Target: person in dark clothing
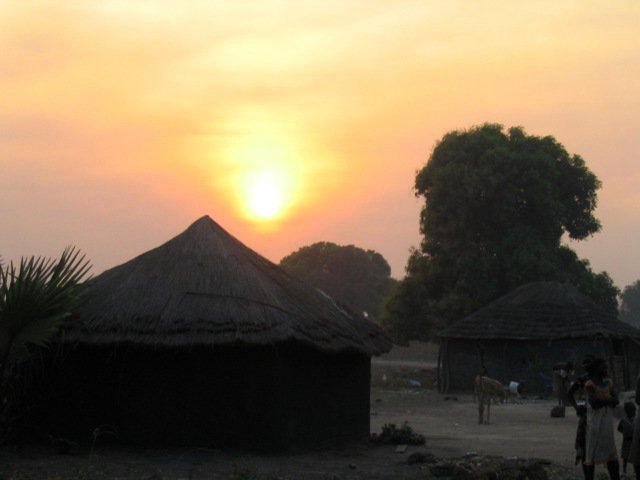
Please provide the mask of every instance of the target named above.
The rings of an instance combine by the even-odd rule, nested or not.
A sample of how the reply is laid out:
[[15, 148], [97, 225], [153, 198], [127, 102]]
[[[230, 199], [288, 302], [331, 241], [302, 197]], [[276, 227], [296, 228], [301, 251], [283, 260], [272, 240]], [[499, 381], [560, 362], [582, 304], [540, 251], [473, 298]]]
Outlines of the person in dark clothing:
[[[628, 462], [634, 465], [636, 480], [640, 480], [640, 419], [636, 419], [634, 426], [634, 431], [628, 459]], [[635, 403], [640, 406], [640, 375], [636, 381], [635, 399]]]
[[[574, 408], [579, 419], [576, 434], [575, 444], [576, 456], [576, 464], [580, 461], [586, 479], [587, 477], [587, 472], [584, 464], [586, 441], [586, 405], [578, 405], [575, 396], [577, 392], [584, 392], [585, 385], [589, 378], [586, 374], [576, 378], [567, 391], [567, 399], [569, 404]], [[582, 363], [583, 370], [587, 371], [595, 357], [591, 355], [586, 355]]]
[[553, 389], [554, 393], [557, 397], [559, 406], [564, 407], [568, 404], [568, 394], [569, 378], [574, 372], [574, 368], [573, 363], [569, 361], [570, 362], [562, 362], [558, 363], [553, 366]]
[[620, 419], [617, 429], [623, 436], [623, 442], [621, 448], [621, 453], [620, 455], [623, 461], [623, 473], [626, 474], [629, 455], [633, 437], [634, 423], [636, 411], [636, 408], [633, 402], [625, 402], [624, 406], [625, 416]]

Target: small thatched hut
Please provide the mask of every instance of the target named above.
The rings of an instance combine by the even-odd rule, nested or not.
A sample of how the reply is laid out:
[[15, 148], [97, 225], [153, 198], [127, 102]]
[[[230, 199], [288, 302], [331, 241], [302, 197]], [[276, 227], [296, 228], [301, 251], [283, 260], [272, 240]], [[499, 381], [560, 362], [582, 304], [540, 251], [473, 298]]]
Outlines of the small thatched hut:
[[103, 425], [114, 427], [121, 442], [144, 444], [155, 443], [271, 449], [319, 445], [369, 436], [370, 357], [388, 350], [392, 344], [376, 325], [342, 311], [331, 298], [299, 281], [234, 238], [206, 215], [168, 242], [90, 280], [86, 299], [77, 313], [77, 323], [65, 330], [61, 342], [63, 357], [52, 371], [47, 407], [40, 420], [50, 434], [87, 441], [96, 427]]
[[438, 369], [440, 390], [445, 391], [472, 391], [475, 377], [485, 368], [488, 375], [504, 382], [514, 381], [523, 382], [527, 392], [542, 392], [552, 372], [553, 364], [564, 361], [573, 361], [578, 368], [585, 354], [599, 355], [609, 361], [609, 369], [619, 388], [630, 388], [639, 372], [640, 360], [640, 331], [604, 312], [572, 285], [553, 282], [534, 282], [522, 286], [447, 328], [439, 333], [440, 349]]

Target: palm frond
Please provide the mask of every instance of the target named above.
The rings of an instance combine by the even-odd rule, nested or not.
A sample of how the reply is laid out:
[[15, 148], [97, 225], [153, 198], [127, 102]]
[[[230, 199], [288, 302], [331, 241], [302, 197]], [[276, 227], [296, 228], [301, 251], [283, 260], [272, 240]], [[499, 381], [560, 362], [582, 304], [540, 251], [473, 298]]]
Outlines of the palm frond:
[[58, 260], [42, 257], [33, 257], [22, 258], [17, 266], [12, 262], [0, 268], [0, 356], [16, 360], [23, 354], [28, 344], [45, 345], [77, 304], [83, 290], [82, 280], [86, 277], [91, 267], [84, 255], [74, 247], [67, 247]]

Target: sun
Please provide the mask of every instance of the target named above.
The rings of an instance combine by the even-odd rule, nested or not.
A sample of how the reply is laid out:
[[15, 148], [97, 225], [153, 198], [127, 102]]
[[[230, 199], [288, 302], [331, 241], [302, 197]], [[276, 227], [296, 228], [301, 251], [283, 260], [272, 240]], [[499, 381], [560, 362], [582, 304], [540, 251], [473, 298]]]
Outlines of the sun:
[[287, 198], [287, 184], [286, 177], [282, 172], [274, 171], [259, 171], [257, 172], [248, 172], [245, 176], [245, 195], [244, 204], [248, 214], [257, 220], [273, 220], [281, 217], [285, 210]]
[[[222, 136], [212, 145], [218, 169], [215, 176], [215, 184], [240, 218], [251, 223], [260, 230], [276, 230], [289, 218], [295, 215], [307, 202], [309, 188], [306, 162], [302, 160], [312, 157], [306, 137], [298, 131], [298, 126], [290, 122], [287, 115], [255, 108], [242, 108], [237, 111], [231, 111], [224, 121], [225, 131], [230, 132]], [[202, 150], [211, 150], [203, 145]]]
[[228, 186], [232, 187], [236, 203], [243, 217], [253, 222], [273, 225], [287, 216], [299, 199], [300, 176], [296, 153], [290, 143], [274, 136], [253, 136], [229, 150], [227, 156], [233, 164], [234, 173]]

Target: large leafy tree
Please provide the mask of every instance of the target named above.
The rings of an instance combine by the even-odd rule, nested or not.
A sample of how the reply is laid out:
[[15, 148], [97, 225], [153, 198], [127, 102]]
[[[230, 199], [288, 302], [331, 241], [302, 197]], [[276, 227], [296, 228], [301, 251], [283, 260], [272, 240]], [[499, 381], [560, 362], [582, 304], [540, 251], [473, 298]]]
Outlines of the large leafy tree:
[[52, 337], [68, 318], [79, 300], [83, 287], [81, 283], [87, 275], [90, 268], [89, 262], [73, 247], [64, 250], [59, 259], [36, 257], [22, 258], [18, 266], [12, 263], [0, 266], [0, 430], [5, 429], [9, 413], [15, 405], [15, 390], [21, 367], [26, 363], [34, 349], [46, 346]]
[[390, 277], [391, 271], [389, 264], [382, 255], [372, 250], [365, 250], [353, 245], [342, 246], [329, 242], [319, 242], [301, 248], [282, 259], [280, 265], [287, 271], [326, 293], [355, 312], [364, 313], [371, 318], [375, 318], [378, 314], [381, 303], [391, 290], [396, 281]]
[[640, 327], [640, 280], [638, 280], [623, 289], [621, 296], [620, 315], [620, 319], [629, 323], [637, 327]]
[[[576, 240], [584, 239], [600, 230], [600, 224], [594, 215], [600, 183], [579, 155], [571, 155], [552, 137], [528, 136], [520, 127], [506, 130], [500, 125], [486, 124], [469, 130], [449, 132], [437, 143], [427, 163], [416, 175], [415, 194], [425, 201], [420, 216], [420, 228], [423, 238], [420, 248], [413, 253], [407, 267], [407, 274], [386, 306], [383, 321], [393, 331], [413, 336], [417, 331], [428, 337], [430, 331], [469, 313], [524, 283], [540, 280], [570, 281], [610, 312], [617, 312], [617, 290], [607, 273], [594, 274], [586, 260], [582, 260], [568, 247], [561, 243], [563, 236]], [[413, 318], [406, 312], [419, 312], [419, 318]]]

